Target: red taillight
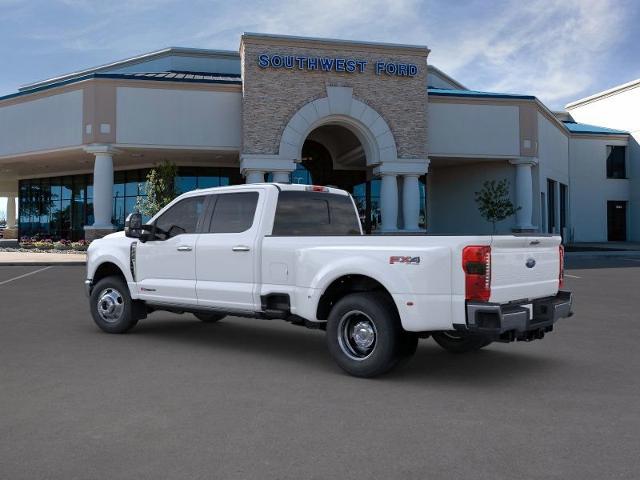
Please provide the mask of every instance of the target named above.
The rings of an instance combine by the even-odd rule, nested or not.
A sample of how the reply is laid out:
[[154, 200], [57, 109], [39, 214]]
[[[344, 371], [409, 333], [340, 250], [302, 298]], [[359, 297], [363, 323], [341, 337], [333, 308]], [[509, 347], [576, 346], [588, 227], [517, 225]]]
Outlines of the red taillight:
[[559, 248], [559, 289], [564, 287], [564, 249], [563, 245], [560, 245]]
[[468, 300], [488, 301], [491, 294], [491, 246], [468, 246], [463, 249], [462, 267], [465, 273], [465, 298]]

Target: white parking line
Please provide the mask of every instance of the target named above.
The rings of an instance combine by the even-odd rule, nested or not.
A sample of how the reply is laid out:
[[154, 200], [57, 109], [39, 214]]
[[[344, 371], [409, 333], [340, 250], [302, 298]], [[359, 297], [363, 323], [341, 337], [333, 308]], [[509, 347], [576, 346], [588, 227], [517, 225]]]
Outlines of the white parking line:
[[574, 278], [578, 278], [576, 279], [582, 278], [582, 277], [574, 275], [568, 274], [565, 273], [564, 277]]
[[53, 267], [52, 266], [49, 266], [42, 268], [13, 278], [0, 282], [0, 286], [9, 283], [35, 274], [49, 269]]

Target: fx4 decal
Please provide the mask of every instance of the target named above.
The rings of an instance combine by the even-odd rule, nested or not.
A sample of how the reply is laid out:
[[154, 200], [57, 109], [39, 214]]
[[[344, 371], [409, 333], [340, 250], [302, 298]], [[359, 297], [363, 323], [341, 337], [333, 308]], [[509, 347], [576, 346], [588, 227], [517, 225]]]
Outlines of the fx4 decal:
[[391, 256], [389, 259], [389, 263], [392, 264], [420, 265], [420, 257], [402, 256]]

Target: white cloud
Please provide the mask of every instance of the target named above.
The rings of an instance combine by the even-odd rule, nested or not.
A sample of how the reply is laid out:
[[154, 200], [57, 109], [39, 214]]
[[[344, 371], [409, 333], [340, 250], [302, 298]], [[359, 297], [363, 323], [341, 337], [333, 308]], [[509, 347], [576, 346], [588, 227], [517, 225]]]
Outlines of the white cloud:
[[[285, 1], [264, 3], [256, 8], [247, 8], [246, 4], [238, 3], [225, 10], [215, 12], [207, 21], [206, 25], [193, 36], [198, 39], [209, 40], [217, 39], [220, 33], [230, 31], [256, 31], [264, 33], [272, 33], [307, 36], [338, 37], [348, 39], [375, 39], [382, 40], [389, 37], [396, 37], [402, 24], [409, 20], [417, 26], [416, 12], [420, 4], [418, 0], [338, 0], [308, 1], [286, 0]], [[237, 46], [238, 38], [230, 39]]]
[[[420, 44], [426, 44], [433, 50], [429, 61], [472, 88], [534, 94], [555, 108], [565, 101], [592, 92], [603, 76], [609, 74], [606, 65], [612, 50], [627, 37], [625, 28], [637, 6], [630, 0], [498, 0], [490, 2], [482, 0], [453, 1], [447, 0], [272, 0], [248, 2], [197, 0], [186, 2], [175, 0], [112, 0], [106, 3], [87, 0], [59, 0], [46, 3], [48, 9], [55, 5], [57, 16], [62, 10], [66, 18], [47, 19], [35, 8], [31, 13], [35, 21], [23, 36], [39, 45], [40, 53], [64, 50], [94, 54], [97, 63], [172, 45], [233, 49], [238, 49], [240, 33], [246, 31]], [[74, 65], [70, 70], [89, 65]]]
[[237, 35], [243, 30], [276, 33], [424, 44], [433, 49], [430, 61], [472, 88], [537, 95], [551, 106], [559, 107], [562, 102], [592, 91], [597, 80], [598, 67], [610, 52], [625, 36], [621, 35], [628, 17], [628, 9], [615, 0], [514, 0], [499, 2], [446, 2], [423, 2], [408, 0], [372, 0], [366, 2], [351, 0], [305, 1], [269, 2], [251, 10], [241, 3], [217, 13], [193, 35], [193, 40], [214, 48], [224, 42], [226, 48], [237, 48]]
[[462, 80], [473, 87], [497, 91], [529, 93], [537, 95], [544, 101], [557, 107], [560, 101], [576, 97], [591, 90], [596, 82], [599, 68], [606, 60], [607, 54], [624, 38], [622, 34], [628, 13], [613, 0], [565, 0], [561, 2], [548, 0], [530, 0], [526, 3], [517, 2], [506, 8], [492, 21], [478, 24], [470, 23], [460, 37], [452, 39], [453, 46], [443, 48], [444, 55], [435, 54], [442, 68], [464, 76]]

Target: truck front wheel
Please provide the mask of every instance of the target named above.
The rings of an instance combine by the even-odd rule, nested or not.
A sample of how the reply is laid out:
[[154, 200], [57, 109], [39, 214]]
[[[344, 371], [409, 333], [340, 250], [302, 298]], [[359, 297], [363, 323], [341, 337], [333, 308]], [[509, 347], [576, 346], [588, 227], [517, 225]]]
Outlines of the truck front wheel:
[[118, 276], [110, 276], [102, 279], [93, 287], [90, 299], [90, 310], [94, 321], [100, 329], [108, 333], [124, 333], [134, 327], [137, 323], [138, 319], [134, 314], [133, 301], [129, 293], [128, 287], [124, 281]]
[[342, 297], [331, 310], [327, 324], [327, 342], [330, 353], [338, 365], [349, 374], [360, 377], [372, 377], [385, 373], [397, 365], [399, 361], [415, 352], [415, 338], [407, 338], [407, 333], [402, 330], [397, 313], [388, 300], [378, 294], [368, 293], [355, 293]]
[[492, 343], [491, 339], [487, 337], [479, 335], [472, 335], [460, 333], [453, 331], [446, 331], [434, 333], [431, 335], [438, 345], [444, 349], [452, 353], [465, 353], [478, 350]]

